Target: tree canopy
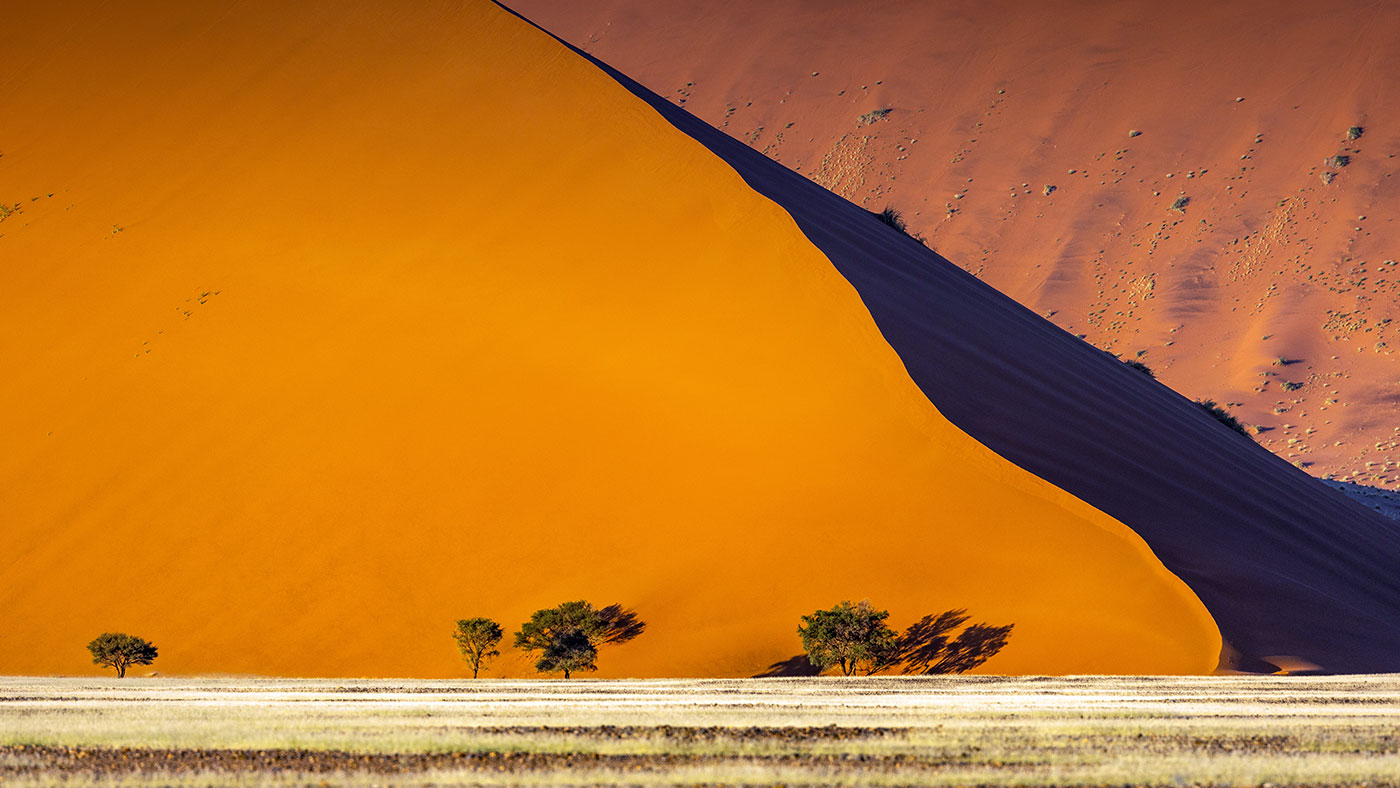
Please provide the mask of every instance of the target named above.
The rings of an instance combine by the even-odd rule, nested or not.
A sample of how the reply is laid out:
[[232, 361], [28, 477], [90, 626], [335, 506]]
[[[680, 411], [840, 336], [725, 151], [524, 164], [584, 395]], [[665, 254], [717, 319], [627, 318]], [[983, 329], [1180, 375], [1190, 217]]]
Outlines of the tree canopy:
[[515, 646], [527, 652], [537, 652], [536, 669], [541, 672], [562, 672], [567, 680], [575, 672], [596, 670], [597, 649], [603, 645], [625, 643], [643, 633], [646, 626], [635, 612], [614, 604], [597, 610], [588, 601], [579, 600], [560, 604], [553, 608], [537, 610], [515, 635]]
[[477, 678], [481, 667], [494, 657], [501, 653], [495, 648], [503, 638], [503, 630], [499, 623], [487, 618], [477, 617], [458, 621], [454, 634], [454, 638], [463, 657], [472, 670], [472, 678]]
[[899, 656], [899, 640], [897, 634], [884, 623], [890, 613], [875, 609], [867, 599], [857, 603], [842, 601], [829, 610], [820, 610], [802, 617], [798, 632], [810, 662], [821, 671], [836, 665], [846, 677], [863, 668], [869, 674], [890, 666]]
[[101, 666], [114, 668], [119, 678], [124, 678], [128, 668], [133, 665], [150, 665], [158, 655], [156, 646], [141, 638], [123, 633], [103, 633], [89, 643], [87, 647], [93, 658], [93, 663]]

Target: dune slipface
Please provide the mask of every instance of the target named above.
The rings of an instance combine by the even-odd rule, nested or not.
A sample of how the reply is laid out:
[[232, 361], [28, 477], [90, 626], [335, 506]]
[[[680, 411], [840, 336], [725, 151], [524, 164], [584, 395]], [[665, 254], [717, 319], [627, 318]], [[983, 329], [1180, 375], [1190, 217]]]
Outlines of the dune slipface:
[[[1215, 667], [1221, 637], [1201, 601], [1123, 524], [1003, 459], [948, 422], [914, 383], [851, 285], [783, 210], [609, 76], [529, 25], [484, 1], [407, 11], [375, 3], [265, 3], [99, 7], [77, 17], [36, 2], [9, 9], [0, 44], [16, 64], [0, 89], [5, 128], [0, 184], [16, 210], [0, 226], [0, 440], [5, 549], [0, 559], [0, 673], [94, 672], [82, 645], [102, 630], [130, 630], [160, 645], [159, 671], [324, 675], [460, 675], [450, 629], [455, 618], [487, 614], [513, 627], [536, 608], [579, 597], [633, 606], [651, 626], [643, 638], [603, 654], [601, 675], [748, 675], [797, 653], [796, 617], [840, 599], [868, 597], [895, 611], [895, 624], [957, 605], [1016, 629], [1011, 645], [986, 668], [1009, 672], [1202, 672]], [[529, 660], [508, 650], [495, 673], [528, 673]]]
[[1161, 380], [1187, 396], [1227, 402], [1241, 420], [1260, 427], [1258, 442], [1312, 473], [1393, 489], [1400, 485], [1400, 342], [1395, 305], [1400, 302], [1400, 165], [1400, 5], [1362, 0], [1234, 0], [1228, 3], [1194, 0], [902, 2], [883, 0], [711, 0], [518, 0], [512, 7], [755, 149], [870, 210], [892, 205], [947, 258], [1039, 314], [1101, 348], [1148, 363]]

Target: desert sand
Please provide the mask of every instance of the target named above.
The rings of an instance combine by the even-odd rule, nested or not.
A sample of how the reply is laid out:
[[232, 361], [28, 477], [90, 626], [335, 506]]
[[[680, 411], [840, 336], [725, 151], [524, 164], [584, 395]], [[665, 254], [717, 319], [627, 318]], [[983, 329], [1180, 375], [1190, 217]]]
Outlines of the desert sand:
[[[0, 500], [6, 501], [0, 575], [0, 673], [97, 673], [82, 645], [101, 630], [127, 630], [157, 643], [161, 673], [447, 676], [463, 672], [449, 635], [454, 618], [486, 614], [513, 628], [534, 609], [577, 597], [632, 606], [651, 626], [635, 643], [602, 652], [600, 676], [747, 676], [798, 652], [797, 616], [843, 598], [871, 597], [901, 625], [925, 613], [966, 605], [979, 620], [1017, 625], [1012, 642], [986, 669], [1004, 672], [1203, 672], [1215, 668], [1222, 640], [1209, 612], [1130, 527], [999, 455], [950, 422], [915, 382], [850, 280], [781, 207], [608, 75], [494, 4], [480, 1], [413, 9], [370, 3], [141, 3], [86, 11], [23, 2], [8, 10], [0, 41], [12, 64], [0, 90], [0, 187], [17, 209], [0, 226]], [[529, 660], [508, 651], [491, 674], [529, 675]], [[1002, 330], [992, 315], [957, 335], [969, 342]], [[850, 239], [863, 242], [886, 230], [873, 224]]]
[[1259, 442], [1310, 473], [1392, 489], [1400, 486], [1400, 378], [1394, 322], [1400, 283], [1400, 185], [1400, 116], [1391, 97], [1400, 89], [1400, 6], [1368, 2], [1065, 2], [766, 2], [647, 0], [520, 0], [512, 7], [752, 147], [870, 209], [893, 205], [948, 259], [1099, 348], [1148, 364], [1165, 383], [1192, 398], [1214, 398], [1258, 430]]

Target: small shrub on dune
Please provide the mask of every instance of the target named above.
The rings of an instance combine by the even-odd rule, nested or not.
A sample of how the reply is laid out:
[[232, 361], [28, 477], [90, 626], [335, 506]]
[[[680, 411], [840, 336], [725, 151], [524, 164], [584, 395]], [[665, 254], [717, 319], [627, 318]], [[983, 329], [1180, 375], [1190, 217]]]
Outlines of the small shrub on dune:
[[1170, 207], [1170, 210], [1181, 212], [1184, 212], [1184, 210], [1190, 202], [1190, 197], [1183, 195], [1176, 198]]
[[887, 116], [893, 111], [892, 108], [880, 108], [863, 114], [858, 118], [863, 125], [872, 125]]
[[1133, 360], [1125, 360], [1123, 363], [1129, 367], [1155, 379], [1155, 374], [1149, 366], [1139, 361]]
[[1346, 140], [1350, 141], [1354, 141], [1360, 138], [1364, 132], [1364, 127], [1360, 126], [1351, 126], [1346, 133]]
[[1330, 168], [1344, 168], [1350, 164], [1350, 156], [1345, 154], [1337, 154], [1324, 160], [1324, 165]]
[[1247, 428], [1224, 408], [1213, 400], [1204, 399], [1196, 401], [1198, 405], [1218, 421], [1232, 430], [1246, 437], [1252, 438]]
[[926, 239], [922, 236], [911, 233], [901, 213], [896, 209], [887, 205], [882, 211], [872, 212], [879, 221], [922, 244], [927, 245]]
[[892, 207], [887, 206], [881, 211], [876, 214], [877, 218], [883, 223], [903, 233], [908, 234], [907, 225], [900, 212]]

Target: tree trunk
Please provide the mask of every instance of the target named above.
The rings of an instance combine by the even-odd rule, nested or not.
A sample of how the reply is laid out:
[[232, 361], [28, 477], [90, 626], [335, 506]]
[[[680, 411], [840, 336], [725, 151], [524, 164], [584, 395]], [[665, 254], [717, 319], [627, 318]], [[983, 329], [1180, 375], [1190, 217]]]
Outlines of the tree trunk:
[[126, 666], [119, 664], [115, 666], [117, 670], [118, 674], [118, 678], [124, 678], [126, 671]]
[[566, 680], [570, 678], [570, 672], [568, 669], [564, 669], [564, 679], [567, 679]]

